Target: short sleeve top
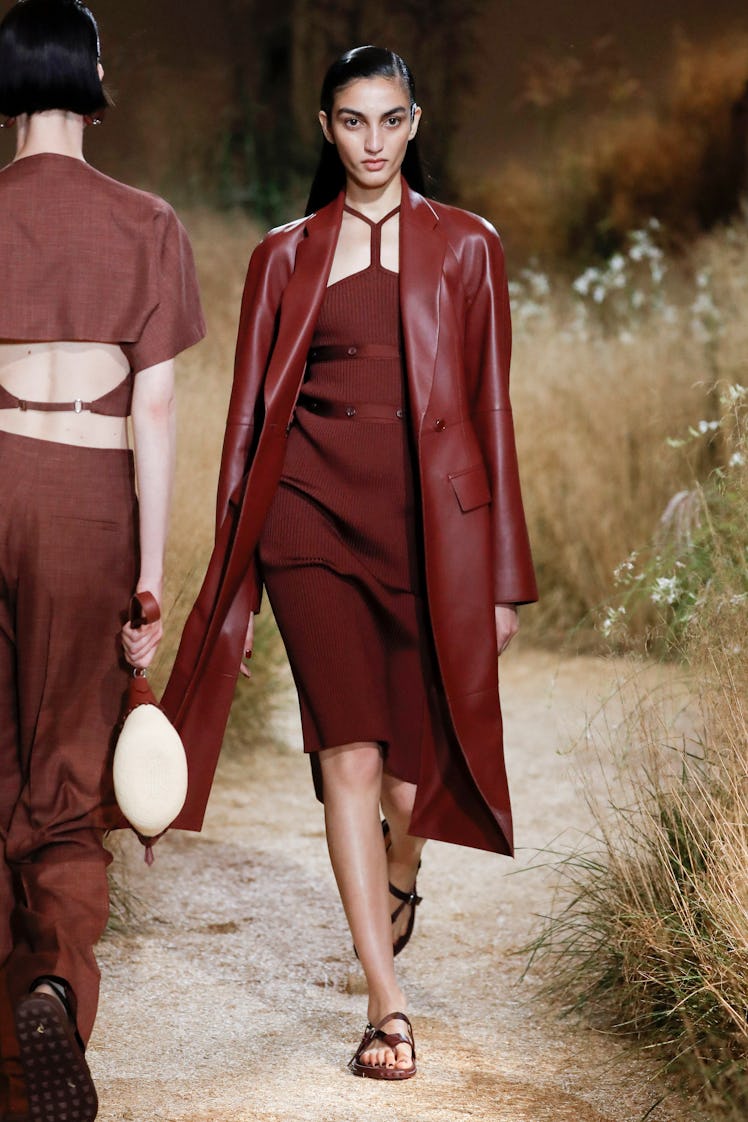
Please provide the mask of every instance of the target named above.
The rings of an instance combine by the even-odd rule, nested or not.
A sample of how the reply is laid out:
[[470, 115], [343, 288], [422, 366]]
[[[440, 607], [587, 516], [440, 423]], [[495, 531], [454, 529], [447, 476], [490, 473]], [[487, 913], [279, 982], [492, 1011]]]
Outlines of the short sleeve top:
[[0, 170], [0, 267], [4, 281], [0, 306], [0, 339], [19, 341], [89, 341], [121, 345], [134, 373], [172, 358], [204, 337], [205, 328], [191, 247], [186, 232], [170, 206], [161, 198], [118, 182], [76, 158], [44, 152], [18, 160]]

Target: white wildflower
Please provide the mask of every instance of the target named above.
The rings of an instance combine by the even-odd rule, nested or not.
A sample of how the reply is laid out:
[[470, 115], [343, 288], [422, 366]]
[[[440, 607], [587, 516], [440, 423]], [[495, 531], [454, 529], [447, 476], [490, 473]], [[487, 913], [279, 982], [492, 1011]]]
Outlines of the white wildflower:
[[651, 599], [654, 604], [661, 606], [670, 605], [674, 604], [680, 594], [680, 587], [677, 579], [674, 575], [673, 577], [658, 577], [655, 581], [651, 593]]
[[603, 636], [608, 639], [618, 624], [622, 622], [626, 614], [626, 609], [623, 605], [615, 608], [608, 608], [605, 617], [600, 626], [600, 630]]
[[740, 384], [735, 383], [730, 385], [722, 392], [721, 399], [722, 403], [728, 408], [733, 407], [739, 401], [748, 396], [748, 387], [745, 387]]
[[632, 551], [626, 559], [617, 566], [613, 573], [614, 579], [616, 583], [621, 583], [631, 579], [631, 575], [633, 574], [638, 556], [637, 551]]
[[665, 267], [659, 263], [657, 258], [653, 257], [652, 256], [650, 266], [650, 273], [652, 280], [655, 285], [660, 285], [664, 278], [666, 271]]
[[517, 305], [515, 312], [520, 321], [524, 322], [541, 317], [545, 312], [545, 307], [533, 300], [526, 299]]
[[599, 281], [601, 277], [601, 272], [596, 268], [590, 267], [572, 282], [572, 287], [576, 293], [582, 296], [588, 295], [591, 286]]
[[550, 295], [551, 288], [549, 279], [545, 274], [535, 270], [525, 270], [526, 279], [533, 295], [537, 299], [542, 299]]

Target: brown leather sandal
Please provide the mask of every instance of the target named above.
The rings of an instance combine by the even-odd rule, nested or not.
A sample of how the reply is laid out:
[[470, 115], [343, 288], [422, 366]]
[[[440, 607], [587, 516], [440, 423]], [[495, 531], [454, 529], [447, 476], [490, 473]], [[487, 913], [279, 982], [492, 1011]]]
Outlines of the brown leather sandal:
[[417, 886], [415, 882], [410, 893], [406, 893], [399, 889], [390, 882], [388, 887], [391, 894], [401, 901], [391, 915], [391, 922], [394, 924], [405, 907], [409, 904], [411, 908], [408, 925], [405, 932], [396, 940], [393, 946], [393, 955], [397, 956], [407, 945], [413, 933], [415, 921], [416, 907], [423, 901], [416, 891]]
[[[416, 1052], [412, 1025], [405, 1013], [395, 1012], [384, 1017], [377, 1026], [367, 1024], [360, 1045], [347, 1065], [354, 1075], [366, 1078], [385, 1080], [403, 1080], [411, 1078], [416, 1074]], [[398, 1044], [407, 1044], [411, 1049], [412, 1054], [411, 1067], [403, 1069], [378, 1065], [367, 1065], [360, 1062], [361, 1055], [372, 1047], [378, 1040], [394, 1051]], [[407, 1036], [403, 1033], [384, 1033], [381, 1027], [393, 1019], [404, 1022], [407, 1028]]]
[[98, 1109], [97, 1095], [86, 1060], [77, 1039], [75, 1029], [61, 1001], [47, 994], [32, 992], [20, 999], [15, 1011], [17, 1032], [29, 1103], [30, 1122], [49, 1122], [63, 1118], [68, 1122], [94, 1122]]
[[[393, 946], [393, 955], [397, 956], [407, 945], [413, 933], [415, 921], [415, 909], [422, 901], [422, 897], [418, 896], [416, 891], [417, 885], [415, 881], [411, 892], [406, 893], [389, 882], [388, 887], [391, 894], [401, 901], [391, 915], [391, 923], [394, 924], [405, 907], [411, 905], [410, 917], [407, 929], [395, 942]], [[391, 845], [389, 824], [385, 818], [382, 822], [382, 829], [385, 841], [385, 849], [387, 853]], [[421, 862], [419, 861], [417, 872], [421, 869]]]

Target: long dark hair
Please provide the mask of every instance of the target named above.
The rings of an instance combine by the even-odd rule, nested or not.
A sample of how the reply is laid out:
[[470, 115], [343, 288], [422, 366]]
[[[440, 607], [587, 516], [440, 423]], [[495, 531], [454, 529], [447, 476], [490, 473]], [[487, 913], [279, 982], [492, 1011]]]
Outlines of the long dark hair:
[[[367, 45], [348, 50], [330, 66], [324, 78], [320, 99], [320, 107], [331, 121], [335, 93], [356, 80], [380, 77], [401, 81], [409, 97], [412, 113], [416, 106], [415, 80], [405, 61], [396, 53], [384, 48]], [[306, 210], [307, 215], [320, 209], [334, 199], [344, 187], [346, 180], [345, 171], [335, 146], [323, 139], [320, 158], [312, 184]], [[415, 138], [409, 142], [401, 170], [409, 186], [419, 193], [425, 192], [425, 181]]]
[[100, 53], [98, 26], [90, 10], [79, 0], [20, 0], [8, 12], [0, 24], [0, 113], [10, 117], [56, 109], [70, 111], [84, 116], [96, 114], [108, 104], [97, 69]]

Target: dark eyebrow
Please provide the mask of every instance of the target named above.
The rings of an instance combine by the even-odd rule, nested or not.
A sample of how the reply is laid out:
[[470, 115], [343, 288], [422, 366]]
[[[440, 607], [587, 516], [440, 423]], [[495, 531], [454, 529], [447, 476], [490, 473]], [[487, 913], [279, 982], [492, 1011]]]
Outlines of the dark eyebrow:
[[[337, 111], [338, 115], [343, 114], [347, 114], [364, 119], [366, 119], [366, 115], [360, 111], [352, 108], [341, 106]], [[382, 119], [401, 113], [406, 113], [408, 109], [404, 106], [398, 106], [387, 111], [381, 115]]]

